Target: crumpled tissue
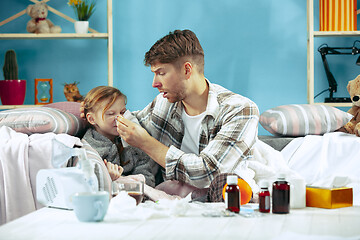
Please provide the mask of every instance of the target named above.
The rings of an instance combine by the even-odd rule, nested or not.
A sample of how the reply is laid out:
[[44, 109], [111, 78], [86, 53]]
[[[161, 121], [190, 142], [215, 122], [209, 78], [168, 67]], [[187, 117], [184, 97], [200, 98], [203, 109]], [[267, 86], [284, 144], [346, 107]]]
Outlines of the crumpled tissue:
[[174, 216], [184, 216], [189, 208], [189, 199], [187, 198], [172, 200], [162, 199], [156, 202], [151, 201], [147, 201], [136, 206], [136, 200], [127, 194], [126, 192], [122, 191], [115, 197], [111, 199], [107, 213], [105, 217], [105, 221], [138, 220], [143, 220], [153, 218], [160, 218]]
[[156, 202], [151, 201], [147, 201], [136, 206], [136, 200], [130, 196], [125, 192], [120, 192], [117, 196], [111, 199], [107, 213], [105, 217], [104, 221], [117, 221], [142, 220], [159, 218], [172, 217], [204, 216], [204, 213], [224, 212], [225, 208], [225, 204], [223, 202], [217, 203], [211, 203], [191, 202], [191, 194], [184, 198], [171, 200], [167, 199], [161, 199]]

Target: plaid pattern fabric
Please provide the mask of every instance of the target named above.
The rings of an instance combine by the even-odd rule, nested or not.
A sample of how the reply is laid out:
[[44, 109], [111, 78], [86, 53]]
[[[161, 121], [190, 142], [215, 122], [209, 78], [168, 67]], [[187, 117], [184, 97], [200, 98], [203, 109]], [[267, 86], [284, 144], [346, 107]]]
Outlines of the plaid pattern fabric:
[[[227, 181], [227, 176], [230, 175], [235, 175], [232, 173], [222, 173], [218, 175], [217, 175], [211, 183], [209, 187], [210, 188], [199, 189], [192, 192], [192, 201], [211, 202], [224, 202], [223, 195], [222, 196], [223, 189]], [[239, 175], [238, 178], [240, 178]]]
[[211, 183], [209, 189], [207, 197], [209, 202], [224, 202], [223, 196], [222, 195], [223, 189], [227, 181], [227, 176], [230, 175], [235, 175], [231, 173], [222, 173], [224, 174], [219, 174]]
[[139, 122], [149, 133], [153, 137], [165, 145], [169, 147], [166, 157], [165, 179], [174, 179], [188, 183], [199, 188], [207, 188], [216, 176], [221, 173], [232, 172], [238, 173], [241, 172], [240, 162], [253, 158], [253, 153], [252, 149], [256, 139], [259, 119], [259, 111], [255, 103], [248, 99], [232, 92], [218, 85], [208, 82], [209, 88], [208, 102], [205, 116], [201, 124], [201, 130], [199, 146], [199, 154], [187, 154], [180, 150], [184, 132], [183, 122], [181, 118], [181, 114], [183, 110], [182, 102], [170, 103], [160, 94], [143, 110], [134, 112]]

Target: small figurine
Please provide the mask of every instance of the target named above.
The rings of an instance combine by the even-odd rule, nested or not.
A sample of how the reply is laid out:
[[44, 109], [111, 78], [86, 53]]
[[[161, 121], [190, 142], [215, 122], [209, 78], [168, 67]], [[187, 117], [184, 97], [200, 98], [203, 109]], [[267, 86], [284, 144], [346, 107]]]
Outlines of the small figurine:
[[78, 82], [76, 82], [69, 84], [65, 83], [64, 86], [64, 94], [67, 100], [67, 101], [74, 102], [82, 102], [84, 98], [80, 93], [78, 88], [77, 86]]

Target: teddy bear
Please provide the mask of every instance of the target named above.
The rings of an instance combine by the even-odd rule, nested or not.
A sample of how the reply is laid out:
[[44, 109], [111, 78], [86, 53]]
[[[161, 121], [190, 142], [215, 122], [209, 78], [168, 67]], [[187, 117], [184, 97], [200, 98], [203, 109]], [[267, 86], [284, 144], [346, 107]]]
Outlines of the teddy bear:
[[356, 136], [360, 136], [360, 75], [358, 75], [355, 79], [348, 82], [347, 89], [350, 95], [351, 100], [353, 105], [352, 106], [347, 112], [353, 115], [353, 117], [349, 122], [345, 124], [344, 128], [347, 132], [351, 134], [355, 134]]
[[36, 4], [32, 4], [27, 7], [26, 10], [27, 13], [32, 19], [28, 21], [27, 26], [26, 28], [29, 33], [60, 33], [62, 29], [61, 28], [60, 26], [55, 26], [48, 18], [47, 20], [48, 11], [48, 7], [45, 2], [37, 2]]

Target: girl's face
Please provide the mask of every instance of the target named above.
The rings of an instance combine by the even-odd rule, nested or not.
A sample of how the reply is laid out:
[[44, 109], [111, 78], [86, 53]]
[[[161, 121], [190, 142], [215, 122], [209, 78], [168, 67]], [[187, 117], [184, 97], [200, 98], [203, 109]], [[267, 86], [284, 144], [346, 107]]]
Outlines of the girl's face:
[[95, 127], [96, 131], [110, 139], [112, 141], [114, 141], [115, 137], [119, 136], [117, 129], [116, 120], [116, 116], [124, 114], [126, 110], [126, 106], [124, 97], [118, 97], [112, 105], [108, 108], [104, 114], [104, 118], [102, 114], [102, 113], [108, 102], [106, 101], [100, 102], [98, 107], [96, 111], [94, 112], [90, 112], [87, 114], [87, 118], [90, 124], [91, 124]]

